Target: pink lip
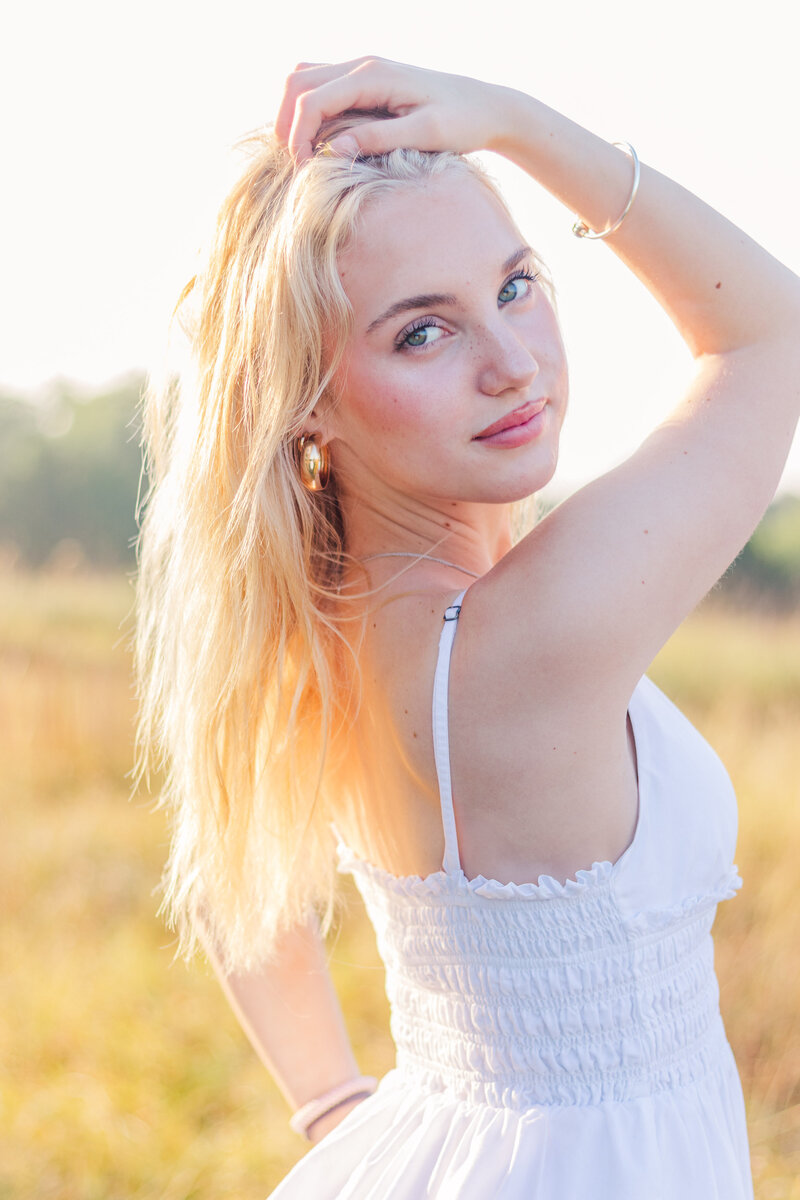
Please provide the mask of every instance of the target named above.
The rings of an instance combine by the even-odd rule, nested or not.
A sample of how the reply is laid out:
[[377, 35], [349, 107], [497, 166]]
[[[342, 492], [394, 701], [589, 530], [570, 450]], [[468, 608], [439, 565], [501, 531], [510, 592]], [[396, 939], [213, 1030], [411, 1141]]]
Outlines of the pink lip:
[[547, 402], [546, 398], [536, 401], [531, 401], [509, 413], [479, 433], [473, 440], [486, 438], [510, 428], [516, 427], [524, 424], [544, 408]]

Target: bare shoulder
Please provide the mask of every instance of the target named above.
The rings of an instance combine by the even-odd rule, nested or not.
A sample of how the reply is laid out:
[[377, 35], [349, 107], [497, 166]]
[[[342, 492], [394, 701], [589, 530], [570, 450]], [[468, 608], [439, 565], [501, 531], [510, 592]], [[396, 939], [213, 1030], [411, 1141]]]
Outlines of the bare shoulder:
[[596, 679], [575, 659], [569, 643], [558, 629], [558, 612], [546, 608], [531, 585], [528, 611], [518, 619], [514, 606], [516, 587], [493, 572], [472, 586], [465, 597], [451, 663], [449, 717], [451, 767], [463, 869], [468, 875], [483, 874], [502, 881], [529, 882], [546, 873], [563, 881], [596, 861], [616, 861], [632, 841], [638, 813], [636, 748], [627, 711], [630, 694], [622, 683]]
[[[566, 878], [599, 858], [614, 861], [630, 842], [637, 812], [635, 770], [624, 701], [614, 710], [589, 689], [577, 702], [552, 657], [524, 655], [507, 598], [495, 600], [495, 579], [489, 575], [468, 588], [457, 623], [450, 662], [448, 720], [453, 793], [462, 867], [469, 877], [481, 874], [504, 881], [527, 882], [545, 873]], [[374, 791], [386, 795], [397, 780], [396, 807], [424, 830], [428, 845], [419, 840], [404, 861], [406, 872], [424, 874], [440, 865], [443, 845], [432, 733], [432, 688], [444, 613], [459, 595], [454, 589], [433, 588], [393, 595], [371, 613], [365, 646], [365, 719], [369, 724], [367, 756], [376, 751]], [[415, 845], [415, 831], [404, 831], [408, 848]]]

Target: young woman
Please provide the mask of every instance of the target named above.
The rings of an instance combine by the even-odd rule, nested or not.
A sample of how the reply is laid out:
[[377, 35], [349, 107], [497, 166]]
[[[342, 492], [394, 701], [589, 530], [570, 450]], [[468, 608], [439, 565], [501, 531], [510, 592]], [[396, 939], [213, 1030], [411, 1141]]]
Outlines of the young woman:
[[[145, 410], [153, 486], [140, 534], [139, 643], [141, 769], [159, 753], [175, 825], [165, 899], [186, 950], [201, 938], [243, 1023], [314, 1146], [272, 1194], [281, 1200], [351, 1198], [738, 1200], [752, 1195], [742, 1092], [719, 1012], [710, 930], [718, 901], [735, 894], [736, 802], [720, 760], [643, 672], [663, 644], [734, 559], [768, 506], [791, 443], [800, 400], [800, 280], [714, 210], [639, 160], [632, 146], [608, 144], [523, 92], [370, 58], [337, 65], [302, 64], [290, 75], [274, 129], [255, 139], [246, 172], [224, 205], [205, 271], [187, 296], [195, 369], [176, 389], [150, 395]], [[692, 352], [696, 368], [673, 412], [623, 465], [590, 484], [531, 528], [525, 502], [552, 479], [567, 402], [567, 369], [550, 283], [491, 183], [465, 153], [490, 149], [517, 163], [577, 215], [577, 235], [603, 238], [667, 311]], [[333, 919], [337, 870], [355, 874], [385, 959], [398, 1065], [376, 1085], [359, 1074], [327, 972], [322, 937]]]

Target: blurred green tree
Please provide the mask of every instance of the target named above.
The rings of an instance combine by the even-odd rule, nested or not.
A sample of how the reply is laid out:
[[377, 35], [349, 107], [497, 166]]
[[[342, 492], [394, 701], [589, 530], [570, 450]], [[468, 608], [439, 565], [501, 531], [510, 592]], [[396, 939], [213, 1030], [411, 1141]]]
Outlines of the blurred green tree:
[[721, 582], [720, 589], [727, 598], [748, 606], [759, 605], [781, 610], [800, 607], [800, 497], [784, 493], [775, 500], [752, 537]]
[[66, 383], [55, 384], [34, 400], [8, 394], [0, 395], [0, 545], [28, 566], [41, 567], [67, 538], [92, 565], [110, 567], [134, 564], [133, 540], [136, 534], [135, 506], [142, 461], [137, 407], [144, 380], [137, 374], [88, 396]]

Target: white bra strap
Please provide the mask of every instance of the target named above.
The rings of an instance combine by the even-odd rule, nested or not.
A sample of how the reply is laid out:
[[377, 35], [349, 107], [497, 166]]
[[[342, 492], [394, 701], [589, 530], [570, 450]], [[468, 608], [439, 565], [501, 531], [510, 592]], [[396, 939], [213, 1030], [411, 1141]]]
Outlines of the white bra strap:
[[447, 875], [461, 871], [452, 795], [448, 724], [448, 693], [450, 660], [461, 603], [466, 592], [466, 587], [444, 614], [444, 623], [439, 642], [439, 649], [433, 689], [433, 704], [432, 708], [434, 752], [445, 840], [445, 847], [442, 868]]

